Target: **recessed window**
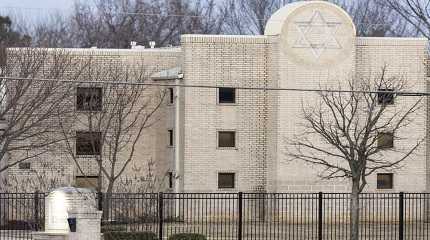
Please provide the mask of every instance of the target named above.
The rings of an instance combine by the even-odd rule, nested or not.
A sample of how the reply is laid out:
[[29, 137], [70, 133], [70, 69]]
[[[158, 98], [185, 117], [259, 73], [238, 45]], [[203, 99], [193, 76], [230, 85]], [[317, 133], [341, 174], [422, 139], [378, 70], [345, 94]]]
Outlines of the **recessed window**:
[[173, 146], [173, 130], [168, 130], [169, 144], [169, 146]]
[[169, 103], [172, 104], [174, 103], [174, 89], [173, 88], [169, 88]]
[[377, 189], [393, 189], [393, 174], [391, 173], [381, 173], [377, 174]]
[[230, 188], [235, 188], [235, 173], [218, 173], [218, 188], [221, 189]]
[[80, 111], [101, 111], [102, 109], [102, 88], [90, 87], [92, 88], [82, 87], [78, 87], [77, 90], [76, 108]]
[[378, 89], [378, 104], [383, 105], [390, 105], [394, 104], [394, 92], [393, 94], [394, 89]]
[[169, 188], [173, 188], [173, 172], [168, 172], [169, 180]]
[[237, 101], [236, 100], [235, 88], [218, 88], [218, 98], [219, 96], [218, 102], [221, 104], [233, 104]]
[[20, 170], [21, 169], [30, 169], [31, 168], [31, 164], [28, 162], [22, 162], [18, 164]]
[[235, 147], [235, 137], [236, 139], [235, 135], [236, 135], [234, 131], [219, 131], [218, 134], [218, 147], [223, 148], [231, 147]]
[[101, 133], [99, 132], [77, 132], [76, 135], [76, 155], [100, 155], [101, 147]]
[[394, 137], [393, 133], [389, 132], [381, 132], [383, 133], [379, 133], [377, 139], [377, 146], [380, 150], [381, 149], [393, 148], [394, 142]]
[[98, 176], [76, 176], [75, 182], [75, 186], [79, 188], [83, 188], [96, 189], [98, 185]]

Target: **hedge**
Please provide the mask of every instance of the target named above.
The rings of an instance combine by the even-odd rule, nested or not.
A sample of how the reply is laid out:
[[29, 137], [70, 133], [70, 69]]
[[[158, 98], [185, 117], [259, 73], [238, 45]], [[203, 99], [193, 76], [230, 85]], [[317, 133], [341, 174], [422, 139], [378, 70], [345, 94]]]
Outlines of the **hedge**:
[[206, 240], [206, 236], [201, 234], [191, 233], [181, 233], [179, 234], [175, 234], [169, 237], [168, 240]]
[[103, 236], [104, 236], [104, 240], [158, 240], [158, 238], [156, 234], [152, 232], [105, 232]]

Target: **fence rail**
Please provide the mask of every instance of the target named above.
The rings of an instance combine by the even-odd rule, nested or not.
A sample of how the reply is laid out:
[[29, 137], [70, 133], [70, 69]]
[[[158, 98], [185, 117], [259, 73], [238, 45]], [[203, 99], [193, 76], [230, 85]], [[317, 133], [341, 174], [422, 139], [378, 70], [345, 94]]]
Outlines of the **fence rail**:
[[[97, 197], [99, 209], [103, 209], [102, 229], [106, 231], [130, 231], [153, 232], [161, 239], [167, 239], [176, 233], [201, 233], [209, 239], [237, 239], [241, 240], [280, 239], [348, 239], [350, 231], [349, 208], [350, 195], [346, 193], [115, 193], [110, 195], [99, 193]], [[422, 193], [365, 193], [360, 195], [360, 239], [391, 239], [395, 240], [416, 239], [430, 239], [430, 194]], [[0, 193], [0, 239], [31, 239], [31, 231], [43, 231], [44, 209], [44, 194], [39, 193], [29, 194], [9, 194]]]

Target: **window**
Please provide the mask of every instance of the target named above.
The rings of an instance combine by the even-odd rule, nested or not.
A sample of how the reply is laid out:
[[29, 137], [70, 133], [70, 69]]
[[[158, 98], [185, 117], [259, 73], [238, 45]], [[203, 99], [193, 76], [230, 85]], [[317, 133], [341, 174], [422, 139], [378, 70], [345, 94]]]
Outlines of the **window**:
[[392, 148], [394, 144], [394, 137], [393, 133], [387, 132], [383, 133], [379, 133], [377, 139], [377, 147], [380, 149]]
[[174, 89], [173, 88], [169, 88], [169, 103], [172, 104], [174, 103]]
[[235, 89], [233, 88], [219, 88], [218, 91], [218, 103], [223, 104], [232, 104], [236, 102], [235, 95]]
[[169, 178], [169, 188], [173, 188], [173, 172], [168, 172]]
[[28, 162], [22, 162], [18, 164], [20, 170], [21, 169], [30, 169], [31, 168], [31, 164]]
[[385, 105], [390, 105], [394, 104], [394, 92], [393, 94], [394, 89], [378, 89], [378, 104]]
[[101, 133], [99, 132], [77, 132], [76, 135], [76, 155], [100, 155], [101, 147]]
[[218, 188], [220, 189], [231, 188], [235, 188], [235, 173], [218, 173]]
[[75, 186], [79, 188], [83, 188], [96, 189], [98, 185], [98, 176], [76, 176], [75, 182]]
[[77, 110], [82, 111], [101, 111], [102, 109], [102, 88], [88, 88], [81, 87], [77, 88], [77, 95], [76, 106]]
[[235, 132], [233, 131], [219, 131], [218, 134], [218, 147], [222, 148], [227, 147], [235, 147]]
[[169, 138], [169, 146], [173, 146], [173, 130], [168, 130]]
[[391, 173], [380, 173], [382, 174], [377, 174], [377, 189], [393, 189], [393, 174]]

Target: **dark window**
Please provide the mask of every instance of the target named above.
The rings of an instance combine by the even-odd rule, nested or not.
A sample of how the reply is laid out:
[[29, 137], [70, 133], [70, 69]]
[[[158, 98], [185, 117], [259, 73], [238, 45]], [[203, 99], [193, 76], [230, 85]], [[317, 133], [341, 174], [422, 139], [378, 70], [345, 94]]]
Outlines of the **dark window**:
[[383, 133], [379, 133], [377, 139], [377, 147], [380, 149], [392, 148], [394, 144], [394, 137], [393, 133], [387, 132]]
[[29, 162], [23, 162], [18, 164], [19, 168], [20, 169], [30, 169], [31, 165]]
[[169, 88], [169, 103], [172, 104], [174, 103], [174, 89], [173, 88]]
[[235, 132], [233, 131], [222, 131], [218, 132], [218, 147], [235, 147]]
[[393, 187], [393, 174], [391, 173], [385, 173], [383, 174], [377, 174], [377, 189], [392, 189]]
[[83, 188], [96, 189], [98, 185], [98, 176], [76, 176], [75, 182], [75, 186], [79, 188]]
[[235, 89], [233, 88], [219, 88], [219, 95], [218, 93], [219, 99], [219, 103], [234, 103], [236, 102], [235, 97]]
[[169, 138], [169, 146], [173, 146], [173, 130], [168, 130]]
[[173, 172], [168, 172], [169, 178], [169, 188], [173, 188]]
[[77, 132], [76, 135], [76, 155], [100, 155], [101, 147], [101, 133], [99, 132]]
[[393, 89], [378, 89], [378, 104], [385, 105], [390, 105], [394, 104], [394, 96]]
[[235, 173], [218, 173], [218, 187], [219, 189], [226, 188], [235, 188]]
[[102, 88], [88, 88], [81, 87], [77, 88], [77, 97], [76, 104], [77, 110], [82, 111], [101, 111], [102, 109]]

